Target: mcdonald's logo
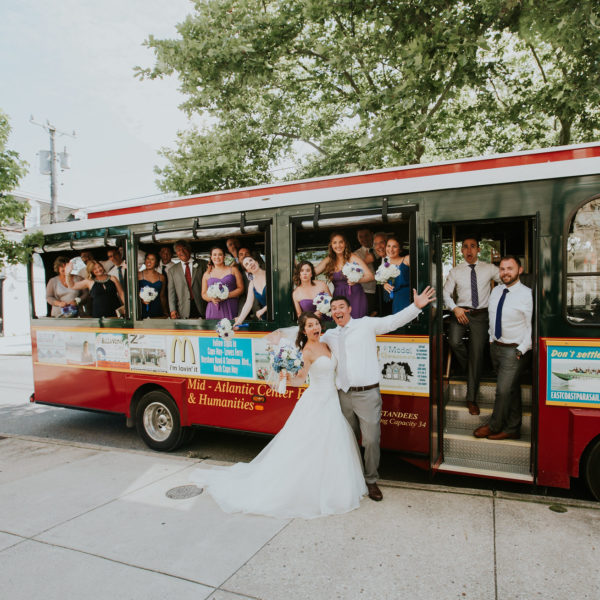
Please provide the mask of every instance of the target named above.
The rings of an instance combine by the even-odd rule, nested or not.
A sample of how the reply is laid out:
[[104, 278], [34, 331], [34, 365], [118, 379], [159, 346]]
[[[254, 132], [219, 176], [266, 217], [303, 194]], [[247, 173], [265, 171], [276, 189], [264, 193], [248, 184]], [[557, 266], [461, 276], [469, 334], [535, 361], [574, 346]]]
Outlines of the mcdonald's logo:
[[[192, 344], [189, 338], [185, 337], [177, 337], [172, 340], [170, 352], [170, 362], [175, 364], [176, 360], [177, 349], [179, 346], [180, 362], [182, 363], [189, 362], [194, 365], [196, 362], [195, 352]], [[189, 361], [185, 361], [188, 355], [188, 348], [189, 350]]]

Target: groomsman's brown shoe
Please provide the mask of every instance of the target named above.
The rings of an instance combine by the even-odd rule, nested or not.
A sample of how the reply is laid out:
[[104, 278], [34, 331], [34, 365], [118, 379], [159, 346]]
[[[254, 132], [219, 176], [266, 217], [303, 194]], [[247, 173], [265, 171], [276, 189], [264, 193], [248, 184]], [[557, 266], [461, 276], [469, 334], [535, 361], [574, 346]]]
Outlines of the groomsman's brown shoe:
[[383, 498], [382, 492], [376, 483], [367, 483], [368, 494], [369, 498], [375, 501], [381, 501]]
[[496, 440], [516, 439], [520, 439], [520, 434], [518, 433], [499, 432], [497, 433], [493, 433], [487, 436], [488, 439], [492, 440]]
[[473, 435], [477, 438], [486, 438], [490, 435], [494, 433], [490, 428], [489, 425], [483, 425], [474, 430]]
[[468, 400], [466, 404], [470, 415], [478, 415], [480, 414], [480, 410], [479, 406], [475, 403]]

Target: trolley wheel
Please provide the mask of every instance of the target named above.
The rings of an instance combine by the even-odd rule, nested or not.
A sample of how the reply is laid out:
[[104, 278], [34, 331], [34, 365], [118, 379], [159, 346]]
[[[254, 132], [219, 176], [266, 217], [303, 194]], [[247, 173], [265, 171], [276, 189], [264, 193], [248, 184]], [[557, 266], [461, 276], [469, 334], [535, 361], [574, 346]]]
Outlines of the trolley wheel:
[[179, 413], [176, 404], [170, 395], [160, 389], [146, 393], [141, 399], [136, 409], [136, 427], [139, 434], [146, 444], [154, 450], [167, 451], [172, 451], [178, 448], [182, 442], [184, 428], [181, 427]]
[[597, 440], [589, 449], [587, 453], [584, 468], [584, 476], [588, 487], [593, 496], [598, 500], [600, 500], [600, 440]]

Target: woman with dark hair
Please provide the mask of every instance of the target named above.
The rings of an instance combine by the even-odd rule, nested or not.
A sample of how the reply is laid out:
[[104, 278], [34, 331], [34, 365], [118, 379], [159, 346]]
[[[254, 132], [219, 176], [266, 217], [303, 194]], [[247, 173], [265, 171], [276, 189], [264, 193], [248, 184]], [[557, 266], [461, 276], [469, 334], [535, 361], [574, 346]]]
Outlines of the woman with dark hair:
[[386, 246], [386, 254], [390, 263], [394, 264], [400, 269], [400, 273], [392, 282], [383, 284], [384, 292], [384, 302], [391, 303], [391, 315], [399, 312], [411, 304], [410, 295], [410, 271], [409, 267], [410, 263], [409, 257], [407, 253], [401, 250], [401, 245], [398, 239], [392, 236], [388, 238]]
[[315, 268], [311, 262], [305, 260], [296, 265], [294, 272], [293, 281], [295, 288], [292, 297], [297, 316], [306, 311], [314, 311], [318, 318], [324, 317], [315, 308], [313, 302], [315, 297], [320, 293], [325, 293], [330, 295], [330, 291], [328, 287], [324, 282], [316, 280]]
[[242, 266], [249, 277], [249, 282], [246, 300], [244, 305], [239, 315], [235, 320], [235, 326], [240, 325], [251, 311], [255, 301], [260, 308], [256, 311], [256, 317], [262, 320], [267, 311], [267, 299], [266, 294], [267, 290], [266, 273], [259, 265], [257, 261], [250, 255], [244, 255], [241, 261]]
[[240, 463], [225, 469], [197, 469], [192, 476], [193, 481], [205, 487], [224, 511], [258, 514], [282, 518], [312, 518], [334, 514], [341, 514], [357, 508], [367, 490], [364, 480], [358, 447], [354, 433], [342, 413], [335, 384], [335, 360], [327, 345], [320, 341], [321, 323], [314, 313], [306, 312], [300, 315], [297, 344], [302, 350], [304, 366], [299, 375], [303, 378], [310, 374], [310, 384], [298, 401], [283, 428], [251, 463]]
[[138, 292], [147, 287], [154, 289], [157, 293], [157, 297], [149, 302], [145, 302], [142, 298], [142, 318], [160, 318], [168, 315], [167, 286], [166, 276], [156, 271], [159, 264], [159, 259], [157, 254], [153, 252], [148, 252], [145, 256], [144, 264], [146, 268], [142, 271], [138, 272]]
[[[323, 271], [334, 286], [333, 295], [345, 296], [350, 302], [353, 318], [359, 318], [365, 316], [368, 311], [366, 294], [360, 284], [374, 280], [374, 274], [360, 257], [351, 252], [349, 242], [343, 234], [334, 231], [330, 237], [328, 248], [328, 255], [314, 268], [317, 275]], [[363, 275], [359, 282], [348, 281], [342, 270], [346, 263], [356, 263], [363, 271]]]
[[116, 317], [118, 309], [124, 305], [125, 301], [123, 288], [117, 278], [108, 275], [101, 263], [91, 260], [86, 264], [87, 278], [79, 281], [72, 281], [73, 277], [70, 272], [69, 267], [73, 268], [71, 262], [67, 268], [67, 282], [69, 287], [76, 290], [85, 289], [89, 290], [90, 295], [92, 299], [92, 317], [96, 318], [107, 317]]
[[[80, 296], [80, 291], [69, 287], [67, 283], [67, 266], [70, 262], [69, 259], [63, 256], [58, 256], [53, 263], [53, 271], [58, 274], [51, 278], [48, 282], [46, 290], [46, 298], [51, 307], [51, 317], [72, 316], [78, 315], [78, 303], [76, 299]], [[74, 275], [73, 281], [82, 281], [81, 277]]]
[[[225, 254], [222, 248], [218, 246], [213, 246], [210, 250], [209, 268], [204, 274], [202, 280], [202, 298], [207, 302], [206, 319], [220, 319], [224, 318], [233, 319], [238, 315], [238, 297], [244, 292], [244, 287], [241, 272], [236, 266], [227, 266], [225, 263]], [[211, 296], [208, 291], [211, 286], [216, 286], [220, 284], [228, 289], [228, 294], [227, 298], [222, 299]]]

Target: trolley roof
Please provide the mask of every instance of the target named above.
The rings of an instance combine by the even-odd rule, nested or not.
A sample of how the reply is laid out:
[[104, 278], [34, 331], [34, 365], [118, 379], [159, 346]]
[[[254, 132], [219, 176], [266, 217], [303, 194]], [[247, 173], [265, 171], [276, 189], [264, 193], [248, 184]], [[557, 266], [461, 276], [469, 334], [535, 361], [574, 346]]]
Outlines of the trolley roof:
[[90, 212], [87, 220], [53, 224], [43, 227], [44, 233], [56, 233], [93, 228], [111, 227], [158, 221], [247, 211], [310, 203], [393, 195], [439, 190], [588, 175], [600, 174], [600, 142], [527, 151], [483, 157], [461, 159], [316, 178], [207, 193], [148, 203], [121, 205], [117, 208]]

